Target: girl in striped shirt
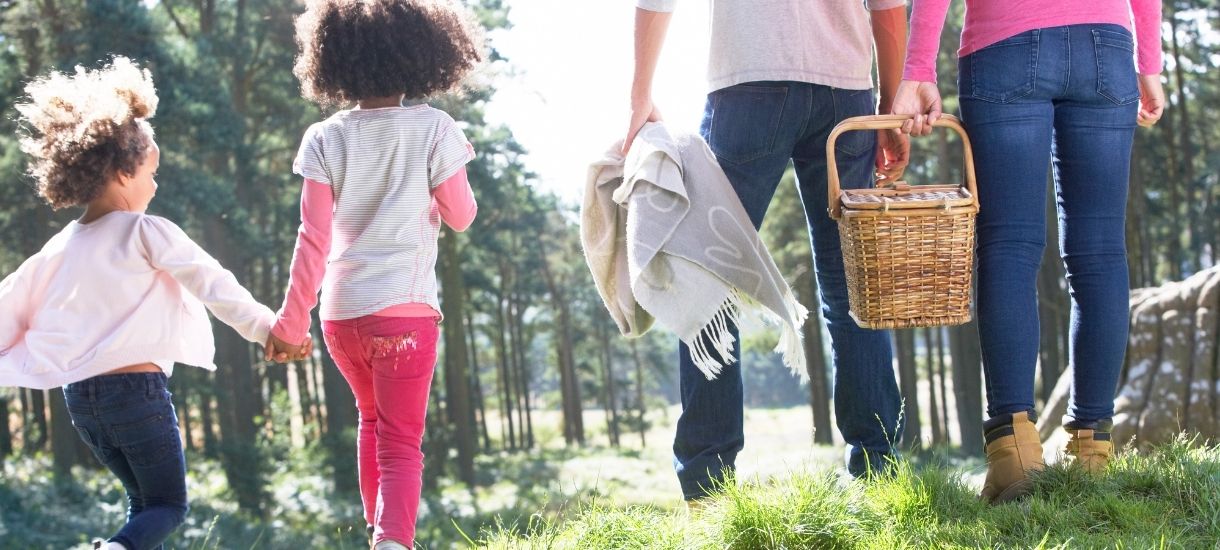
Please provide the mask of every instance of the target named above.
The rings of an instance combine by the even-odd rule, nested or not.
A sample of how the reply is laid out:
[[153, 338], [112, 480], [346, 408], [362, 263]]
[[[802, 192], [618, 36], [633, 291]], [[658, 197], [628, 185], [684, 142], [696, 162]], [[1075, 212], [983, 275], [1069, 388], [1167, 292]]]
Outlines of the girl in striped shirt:
[[315, 0], [297, 22], [297, 38], [301, 48], [295, 69], [305, 97], [323, 106], [354, 104], [307, 129], [292, 169], [303, 178], [300, 225], [286, 298], [274, 325], [267, 357], [282, 351], [294, 356], [300, 349], [286, 342], [300, 342], [309, 332], [310, 314], [322, 289], [320, 315], [326, 347], [354, 393], [360, 418], [357, 447], [361, 493], [372, 544], [378, 549], [412, 548], [422, 480], [421, 440], [435, 361], [440, 319], [435, 268], [440, 221], [461, 232], [471, 224], [477, 209], [463, 166], [475, 156], [471, 146], [451, 116], [422, 102], [404, 102], [404, 98], [423, 98], [455, 88], [481, 58], [478, 31], [456, 7], [445, 1], [401, 0]]

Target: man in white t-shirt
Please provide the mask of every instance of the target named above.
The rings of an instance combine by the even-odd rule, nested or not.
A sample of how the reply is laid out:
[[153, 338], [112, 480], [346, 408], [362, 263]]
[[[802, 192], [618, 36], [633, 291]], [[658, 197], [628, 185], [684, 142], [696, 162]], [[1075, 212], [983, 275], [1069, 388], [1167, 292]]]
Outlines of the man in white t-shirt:
[[[872, 73], [875, 42], [881, 94], [880, 110], [887, 113], [901, 75], [907, 32], [905, 0], [710, 0], [712, 25], [708, 73], [709, 92], [700, 132], [712, 149], [756, 227], [760, 225], [782, 175], [792, 160], [813, 246], [816, 272], [833, 351], [836, 422], [848, 446], [847, 468], [855, 477], [886, 470], [901, 435], [901, 401], [894, 374], [889, 332], [861, 329], [850, 317], [837, 227], [827, 214], [825, 141], [834, 125], [845, 118], [875, 113]], [[682, 408], [674, 441], [675, 469], [687, 501], [703, 498], [733, 469], [736, 455], [744, 446], [742, 384], [739, 347], [734, 347], [735, 362], [726, 365], [717, 379], [708, 381], [695, 366], [685, 345], [679, 349]], [[626, 150], [644, 123], [661, 119], [651, 96], [652, 80], [675, 0], [636, 0], [635, 62]], [[835, 142], [842, 187], [870, 187], [875, 169], [893, 175], [906, 166], [909, 142], [894, 133], [848, 132]]]

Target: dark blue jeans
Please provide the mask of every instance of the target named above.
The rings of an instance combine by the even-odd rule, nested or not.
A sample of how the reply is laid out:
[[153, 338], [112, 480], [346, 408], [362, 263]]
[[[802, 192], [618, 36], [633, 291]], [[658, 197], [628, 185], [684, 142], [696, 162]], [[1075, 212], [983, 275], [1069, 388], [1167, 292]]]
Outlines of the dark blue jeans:
[[1127, 339], [1129, 288], [1124, 229], [1130, 160], [1139, 97], [1131, 34], [1116, 25], [1077, 25], [1033, 30], [1013, 36], [962, 58], [959, 65], [960, 108], [974, 147], [980, 202], [978, 222], [978, 323], [987, 384], [988, 413], [992, 416], [1034, 409], [1034, 374], [1040, 342], [1036, 279], [1045, 246], [1047, 168], [1053, 164], [1060, 240], [1059, 247], [1071, 296], [1069, 363], [1073, 383], [1068, 417], [1087, 423], [1110, 418]]
[[[893, 369], [889, 332], [861, 329], [850, 317], [837, 225], [827, 214], [826, 139], [836, 123], [846, 118], [875, 112], [871, 90], [845, 90], [799, 82], [756, 82], [724, 88], [709, 94], [701, 129], [756, 228], [761, 226], [765, 213], [790, 160], [794, 162], [798, 187], [810, 233], [823, 310], [832, 342], [834, 373], [834, 402], [838, 427], [848, 445], [848, 470], [855, 476], [883, 467], [900, 437], [899, 415], [900, 399]], [[679, 353], [682, 412], [678, 422], [674, 445], [675, 467], [686, 499], [701, 498], [733, 469], [736, 455], [744, 447], [742, 382], [739, 347], [734, 346], [735, 363], [726, 366], [716, 380], [709, 381], [692, 363], [687, 346], [680, 345]], [[849, 132], [837, 141], [837, 160], [843, 187], [871, 187], [877, 137], [871, 132]]]
[[73, 425], [98, 459], [118, 477], [126, 490], [128, 501], [127, 522], [110, 541], [120, 543], [130, 550], [160, 549], [164, 541], [184, 520], [188, 509], [185, 474], [185, 463], [175, 411], [167, 387], [167, 377], [161, 373], [135, 373], [99, 376], [65, 386], [64, 393]]

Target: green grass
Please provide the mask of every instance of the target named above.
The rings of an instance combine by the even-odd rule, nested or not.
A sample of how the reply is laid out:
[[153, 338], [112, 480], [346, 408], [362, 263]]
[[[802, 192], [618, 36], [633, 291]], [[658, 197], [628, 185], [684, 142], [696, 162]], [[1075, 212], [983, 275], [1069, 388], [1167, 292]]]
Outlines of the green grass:
[[1021, 502], [994, 507], [981, 503], [964, 473], [939, 464], [898, 464], [896, 476], [866, 483], [843, 479], [837, 472], [801, 473], [767, 481], [728, 485], [699, 512], [669, 511], [645, 506], [611, 507], [594, 502], [555, 514], [536, 516], [524, 524], [498, 525], [479, 534], [476, 545], [499, 549], [638, 549], [959, 548], [1161, 548], [1220, 549], [1220, 446], [1203, 446], [1182, 438], [1148, 453], [1123, 453], [1104, 476], [1090, 476], [1076, 469], [1053, 465], [1036, 478], [1035, 494]]

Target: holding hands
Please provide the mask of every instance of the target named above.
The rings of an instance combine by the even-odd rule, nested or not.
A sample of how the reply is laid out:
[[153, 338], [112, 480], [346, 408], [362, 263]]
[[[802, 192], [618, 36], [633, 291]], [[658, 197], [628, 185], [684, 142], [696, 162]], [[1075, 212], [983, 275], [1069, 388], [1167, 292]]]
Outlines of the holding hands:
[[273, 334], [269, 334], [268, 339], [264, 346], [264, 361], [274, 361], [281, 364], [291, 361], [297, 361], [302, 360], [311, 355], [313, 350], [313, 345], [312, 338], [308, 336], [300, 345], [293, 345], [286, 342], [277, 337]]

